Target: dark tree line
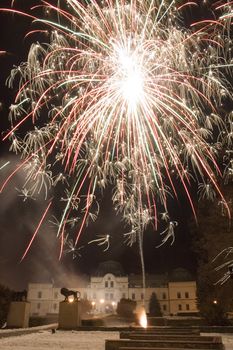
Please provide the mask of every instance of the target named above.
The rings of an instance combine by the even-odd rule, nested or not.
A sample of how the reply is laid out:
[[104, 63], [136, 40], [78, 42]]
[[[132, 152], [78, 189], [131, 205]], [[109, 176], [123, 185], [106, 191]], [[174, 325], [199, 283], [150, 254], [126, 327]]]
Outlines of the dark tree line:
[[0, 285], [0, 329], [4, 325], [7, 319], [7, 315], [9, 308], [9, 307], [13, 292], [8, 288], [6, 286]]
[[[228, 255], [225, 253], [220, 254], [223, 250], [233, 246], [233, 225], [232, 218], [229, 218], [226, 210], [223, 205], [222, 201], [216, 197], [213, 201], [204, 200], [199, 202], [197, 215], [198, 219], [198, 223], [192, 223], [190, 228], [192, 233], [193, 249], [197, 257], [197, 301], [200, 312], [206, 319], [209, 324], [223, 324], [227, 322], [226, 317], [226, 312], [233, 309], [232, 293], [233, 287], [233, 280], [229, 279], [223, 284], [220, 283], [221, 278], [229, 271], [227, 266], [219, 270], [216, 268], [230, 260], [233, 260], [233, 253]], [[233, 215], [233, 185], [230, 184], [223, 187], [223, 192], [231, 212]]]

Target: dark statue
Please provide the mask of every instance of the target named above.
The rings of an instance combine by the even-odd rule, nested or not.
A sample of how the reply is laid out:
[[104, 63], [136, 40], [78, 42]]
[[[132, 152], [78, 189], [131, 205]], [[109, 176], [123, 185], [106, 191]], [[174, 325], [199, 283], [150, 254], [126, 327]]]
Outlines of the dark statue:
[[76, 301], [80, 299], [80, 292], [78, 291], [69, 290], [69, 289], [62, 287], [64, 288], [61, 288], [60, 292], [64, 297], [65, 295], [65, 300], [63, 301], [68, 301], [68, 297], [71, 296], [73, 296], [74, 297], [74, 301]]

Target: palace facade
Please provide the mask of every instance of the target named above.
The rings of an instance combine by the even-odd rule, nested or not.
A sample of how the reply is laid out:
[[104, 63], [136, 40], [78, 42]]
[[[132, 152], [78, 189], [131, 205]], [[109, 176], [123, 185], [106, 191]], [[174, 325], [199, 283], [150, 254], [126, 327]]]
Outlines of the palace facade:
[[[146, 286], [145, 291], [142, 286], [142, 279], [141, 275], [125, 275], [120, 264], [112, 261], [109, 262], [101, 263], [95, 274], [85, 281], [76, 286], [69, 286], [69, 289], [79, 291], [82, 299], [90, 300], [93, 308], [93, 312], [99, 313], [112, 312], [116, 309], [118, 301], [122, 298], [128, 298], [136, 301], [139, 308], [144, 303], [147, 311], [149, 311], [149, 303], [152, 293], [155, 293], [160, 304], [161, 310], [164, 316], [169, 315], [175, 315], [189, 313], [198, 313], [196, 302], [196, 283], [185, 269], [176, 269], [171, 274], [159, 275], [146, 275]], [[66, 286], [57, 286], [51, 283], [30, 283], [28, 289], [28, 299], [31, 303], [31, 315], [35, 315], [42, 316], [50, 314], [57, 314], [59, 310], [59, 304], [64, 298], [60, 293], [60, 288]]]

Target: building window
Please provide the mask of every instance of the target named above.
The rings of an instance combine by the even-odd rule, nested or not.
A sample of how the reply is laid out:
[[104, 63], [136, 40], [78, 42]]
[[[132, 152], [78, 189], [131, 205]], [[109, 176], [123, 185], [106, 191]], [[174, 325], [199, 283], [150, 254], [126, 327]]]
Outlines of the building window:
[[113, 288], [114, 286], [114, 282], [112, 280], [110, 283], [110, 287]]
[[37, 309], [40, 309], [41, 305], [40, 303], [37, 303]]
[[162, 293], [162, 299], [166, 299], [166, 293]]
[[56, 310], [57, 309], [57, 305], [56, 302], [53, 306], [53, 309]]
[[112, 293], [110, 293], [110, 300], [113, 300], [114, 298], [114, 294]]
[[185, 298], [189, 298], [189, 292], [185, 292]]
[[54, 298], [57, 299], [58, 297], [58, 292], [54, 292]]
[[105, 293], [105, 299], [108, 300], [109, 298], [109, 294], [107, 293]]
[[84, 292], [84, 299], [87, 299], [87, 294], [88, 293]]
[[186, 310], [189, 311], [190, 309], [190, 308], [189, 304], [186, 304]]
[[108, 288], [108, 281], [105, 281], [105, 288]]
[[179, 298], [181, 298], [181, 293], [179, 292], [177, 292], [177, 298], [181, 299]]
[[38, 298], [42, 298], [42, 292], [40, 290], [38, 293]]
[[166, 311], [167, 309], [167, 305], [163, 304], [162, 309], [163, 307], [163, 311]]
[[132, 293], [132, 300], [135, 300], [135, 293]]
[[181, 311], [182, 309], [182, 305], [180, 303], [178, 306], [178, 310]]
[[93, 293], [93, 299], [96, 299], [96, 293]]
[[141, 300], [144, 300], [144, 295], [145, 294], [141, 293]]
[[124, 293], [122, 293], [122, 298], [126, 299], [124, 298], [126, 298], [126, 294]]

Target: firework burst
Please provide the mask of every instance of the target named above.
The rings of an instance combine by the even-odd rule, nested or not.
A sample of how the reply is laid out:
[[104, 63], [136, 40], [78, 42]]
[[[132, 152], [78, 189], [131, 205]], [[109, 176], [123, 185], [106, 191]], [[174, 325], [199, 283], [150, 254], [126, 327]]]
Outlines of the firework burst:
[[[31, 46], [27, 62], [13, 69], [8, 81], [8, 86], [13, 86], [16, 79], [20, 87], [10, 110], [11, 131], [4, 137], [12, 140], [11, 149], [22, 155], [23, 161], [3, 184], [2, 190], [17, 170], [23, 168], [26, 172], [26, 179], [22, 193], [33, 198], [42, 191], [47, 199], [49, 189], [59, 186], [65, 190], [61, 200], [62, 214], [59, 220], [57, 236], [61, 239], [61, 252], [65, 241], [64, 236], [71, 222], [76, 228], [75, 248], [83, 229], [90, 220], [96, 220], [99, 212], [98, 198], [110, 185], [113, 190], [112, 201], [116, 211], [120, 213], [130, 231], [124, 235], [129, 245], [138, 240], [142, 245], [142, 235], [148, 225], [153, 224], [156, 231], [160, 211], [169, 219], [167, 201], [168, 196], [178, 197], [176, 184], [178, 178], [186, 194], [195, 216], [195, 210], [189, 190], [194, 179], [198, 181], [200, 197], [219, 198], [230, 216], [227, 204], [220, 191], [217, 178], [222, 175], [216, 160], [224, 148], [226, 165], [225, 178], [232, 179], [232, 153], [229, 153], [233, 142], [232, 115], [219, 115], [219, 108], [225, 99], [231, 98], [225, 71], [229, 72], [231, 66], [229, 28], [232, 1], [217, 2], [212, 6], [213, 18], [194, 23], [189, 28], [182, 26], [181, 14], [185, 11], [199, 6], [197, 1], [184, 1], [177, 5], [172, 1], [109, 0], [99, 3], [98, 1], [80, 2], [76, 0], [67, 0], [62, 8], [42, 0], [40, 6], [52, 17], [43, 19], [31, 16], [34, 21], [47, 25], [50, 31], [50, 39], [48, 44], [35, 43]], [[163, 242], [167, 241], [170, 236], [174, 242], [174, 221], [169, 222]], [[32, 127], [23, 137], [20, 130], [23, 124], [32, 121]], [[33, 35], [37, 30], [27, 34]]]
[[213, 259], [213, 262], [217, 261], [220, 257], [225, 261], [220, 263], [215, 269], [217, 272], [221, 270], [224, 271], [222, 276], [220, 278], [216, 283], [216, 284], [220, 284], [222, 285], [227, 282], [230, 278], [233, 278], [233, 258], [232, 260], [233, 247], [228, 247], [224, 249]]

